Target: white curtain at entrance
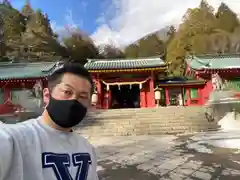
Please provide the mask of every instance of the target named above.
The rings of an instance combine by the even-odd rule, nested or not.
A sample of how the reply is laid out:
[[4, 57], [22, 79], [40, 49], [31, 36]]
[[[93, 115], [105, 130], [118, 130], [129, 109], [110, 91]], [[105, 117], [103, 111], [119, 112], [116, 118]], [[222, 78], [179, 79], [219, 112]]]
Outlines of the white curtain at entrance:
[[11, 100], [13, 104], [17, 104], [20, 105], [27, 110], [31, 111], [35, 111], [39, 110], [40, 106], [40, 104], [41, 100], [38, 98], [32, 96], [32, 94], [31, 90], [25, 89], [15, 89], [11, 91]]

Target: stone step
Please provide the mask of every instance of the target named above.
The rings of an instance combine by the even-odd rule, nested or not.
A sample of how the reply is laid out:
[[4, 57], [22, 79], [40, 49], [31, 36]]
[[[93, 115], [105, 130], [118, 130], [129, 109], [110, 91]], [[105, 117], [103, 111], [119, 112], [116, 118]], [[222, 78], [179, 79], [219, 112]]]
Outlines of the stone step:
[[151, 108], [133, 109], [121, 109], [103, 110], [95, 110], [88, 113], [89, 115], [93, 114], [96, 115], [100, 114], [99, 115], [103, 114], [106, 115], [115, 115], [132, 114], [144, 114], [161, 113], [174, 113], [177, 112], [178, 114], [180, 109], [183, 112], [195, 112], [204, 111], [204, 108], [200, 107], [191, 107], [189, 110], [189, 107], [174, 107], [174, 106], [172, 107], [155, 108]]
[[95, 125], [92, 126], [80, 125], [75, 128], [86, 129], [90, 128], [95, 129], [117, 129], [121, 128], [130, 129], [148, 129], [163, 128], [168, 127], [172, 128], [177, 127], [220, 127], [216, 124], [200, 124], [182, 123], [174, 123], [170, 124], [153, 124], [149, 125], [145, 124], [146, 125], [140, 124], [121, 124], [111, 125], [107, 124]]
[[121, 135], [125, 136], [130, 135], [163, 134], [171, 134], [190, 133], [204, 131], [213, 131], [219, 128], [215, 123], [210, 124], [206, 119], [204, 113], [204, 109], [201, 107], [164, 107], [166, 108], [132, 109], [125, 109], [117, 110], [101, 111], [97, 110], [89, 113], [87, 118], [83, 122], [83, 123], [76, 127], [76, 131], [87, 136], [112, 136]]
[[99, 136], [117, 136], [122, 135], [126, 136], [131, 135], [155, 135], [172, 134], [191, 133], [199, 132], [214, 131], [218, 130], [218, 128], [214, 128], [204, 127], [201, 128], [187, 127], [169, 128], [171, 127], [167, 128], [156, 129], [146, 130], [148, 129], [142, 130], [130, 129], [129, 131], [127, 130], [107, 130], [103, 131], [97, 130], [94, 131], [90, 130], [77, 130], [80, 134], [94, 136], [97, 134]]
[[137, 115], [138, 116], [134, 115], [133, 117], [133, 115], [111, 116], [96, 116], [84, 118], [87, 120], [97, 119], [101, 120], [102, 118], [102, 120], [113, 119], [149, 119], [147, 120], [154, 119], [168, 119], [175, 118], [173, 119], [180, 118], [191, 118], [191, 119], [196, 117], [197, 116], [198, 116], [204, 119], [206, 117], [202, 115], [204, 114], [195, 114], [196, 116], [180, 114], [178, 115], [168, 115], [170, 114], [166, 115], [162, 114], [163, 115], [155, 115], [151, 114], [153, 115], [143, 115], [145, 116]]
[[116, 119], [100, 120], [97, 119], [93, 120], [85, 120], [80, 124], [87, 125], [95, 125], [93, 124], [99, 125], [104, 124], [108, 124], [111, 126], [122, 124], [126, 125], [127, 124], [172, 124], [176, 123], [180, 124], [184, 123], [197, 124], [208, 124], [210, 123], [206, 120], [205, 119], [201, 120], [182, 119], [177, 120], [169, 119], [153, 119], [149, 120], [145, 119], [139, 119], [133, 120], [135, 119], [130, 119], [114, 120]]
[[[182, 115], [180, 114], [184, 115], [199, 114], [201, 114], [205, 111], [202, 111], [198, 112], [200, 111], [193, 112], [195, 111], [190, 112], [186, 112], [184, 111], [176, 113], [177, 112], [170, 112], [166, 111], [168, 112], [148, 112], [144, 113], [130, 112], [126, 112], [115, 114], [117, 113], [92, 113], [87, 115], [90, 117], [107, 117], [118, 116], [116, 117], [123, 116], [144, 116], [161, 115]], [[186, 114], [187, 113], [189, 114]]]
[[99, 133], [107, 131], [114, 132], [116, 132], [120, 130], [129, 131], [127, 130], [140, 131], [149, 131], [156, 130], [163, 131], [166, 129], [217, 129], [220, 127], [216, 125], [212, 125], [190, 124], [174, 124], [170, 126], [165, 124], [163, 125], [159, 125], [159, 124], [155, 126], [150, 125], [148, 126], [138, 126], [140, 125], [132, 126], [95, 126], [88, 128], [89, 127], [79, 126], [75, 129], [81, 131], [83, 130], [98, 131]]
[[206, 124], [200, 123], [182, 122], [181, 123], [177, 122], [174, 122], [170, 123], [153, 123], [147, 124], [139, 123], [133, 124], [135, 123], [130, 124], [132, 123], [105, 123], [87, 124], [83, 124], [83, 123], [77, 126], [77, 128], [84, 127], [103, 127], [107, 128], [112, 127], [110, 128], [121, 127], [135, 127], [139, 128], [154, 127], [161, 127], [184, 126], [217, 126], [217, 124], [212, 124], [204, 123]]
[[92, 114], [94, 113], [88, 114], [87, 118], [88, 117], [113, 117], [117, 116], [115, 117], [124, 116], [147, 116], [156, 115], [160, 116], [165, 115], [191, 115], [200, 114], [204, 114], [205, 111], [199, 112], [186, 112], [183, 111], [179, 112], [166, 112], [150, 113], [152, 112], [148, 113], [127, 113], [129, 112], [118, 114], [111, 114], [105, 113], [99, 114], [101, 113], [97, 114]]

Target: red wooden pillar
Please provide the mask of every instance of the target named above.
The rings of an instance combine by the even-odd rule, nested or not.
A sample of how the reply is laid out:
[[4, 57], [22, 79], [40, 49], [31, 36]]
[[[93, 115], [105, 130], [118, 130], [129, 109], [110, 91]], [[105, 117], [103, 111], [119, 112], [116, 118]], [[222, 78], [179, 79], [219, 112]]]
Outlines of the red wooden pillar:
[[109, 100], [109, 92], [107, 91], [104, 92], [103, 103], [103, 109], [108, 109], [109, 105], [108, 98]]
[[108, 92], [109, 97], [108, 100], [108, 109], [111, 108], [112, 102], [112, 93], [110, 89]]
[[11, 99], [11, 89], [7, 87], [6, 86], [3, 90], [4, 94], [4, 102], [5, 102]]
[[191, 103], [190, 92], [190, 88], [186, 88], [186, 100], [187, 98], [186, 106], [189, 106]]
[[166, 86], [165, 88], [165, 100], [166, 106], [169, 106], [170, 104], [169, 94], [169, 90]]
[[96, 84], [97, 96], [98, 94], [97, 108], [102, 108], [102, 91], [101, 82], [99, 77], [97, 74]]
[[198, 97], [199, 101], [198, 99], [198, 105], [202, 105], [203, 104], [202, 93], [201, 88], [198, 87]]
[[146, 97], [146, 89], [143, 87], [141, 87], [140, 92], [140, 107], [143, 108], [147, 106]]
[[104, 92], [103, 103], [103, 108], [105, 109], [109, 109], [111, 106], [112, 97], [111, 96], [111, 91], [112, 90], [108, 89]]
[[154, 74], [155, 73], [151, 72], [151, 77], [149, 83], [150, 97], [149, 96], [150, 100], [150, 107], [155, 107], [156, 105], [155, 100], [154, 85]]

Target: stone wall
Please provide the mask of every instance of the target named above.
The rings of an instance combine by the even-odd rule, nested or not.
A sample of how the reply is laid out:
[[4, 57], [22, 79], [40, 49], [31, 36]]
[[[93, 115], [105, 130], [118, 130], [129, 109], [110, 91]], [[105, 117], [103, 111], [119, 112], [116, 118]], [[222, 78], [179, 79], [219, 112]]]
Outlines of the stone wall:
[[97, 110], [89, 113], [88, 117], [75, 129], [80, 133], [89, 136], [107, 136], [130, 135], [140, 135], [153, 134], [151, 135], [169, 134], [188, 133], [204, 131], [215, 130], [217, 129], [217, 124], [211, 124], [206, 120], [203, 107], [196, 106], [194, 107], [169, 107], [138, 109], [129, 109], [107, 110], [103, 111]]

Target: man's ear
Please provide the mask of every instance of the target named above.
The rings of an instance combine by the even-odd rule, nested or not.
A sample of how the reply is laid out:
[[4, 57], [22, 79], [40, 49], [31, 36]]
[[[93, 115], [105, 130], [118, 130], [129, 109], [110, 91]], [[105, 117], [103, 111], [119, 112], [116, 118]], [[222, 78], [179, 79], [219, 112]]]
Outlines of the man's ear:
[[43, 97], [44, 107], [45, 107], [49, 104], [50, 96], [50, 92], [49, 88], [44, 88], [43, 91]]

